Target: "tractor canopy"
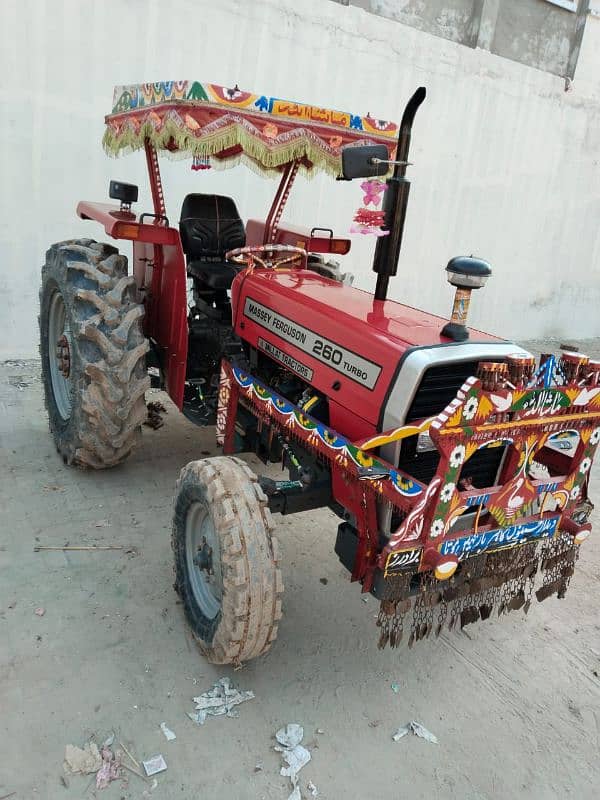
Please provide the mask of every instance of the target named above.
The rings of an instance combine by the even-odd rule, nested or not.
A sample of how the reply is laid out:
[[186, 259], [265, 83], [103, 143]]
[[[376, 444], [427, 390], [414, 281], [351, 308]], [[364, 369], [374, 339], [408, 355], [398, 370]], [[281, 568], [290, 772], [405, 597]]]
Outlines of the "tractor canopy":
[[194, 158], [194, 168], [220, 167], [225, 169], [243, 161], [261, 174], [278, 176], [285, 165], [296, 161], [306, 175], [321, 169], [337, 178], [342, 176], [342, 149], [349, 145], [385, 144], [391, 160], [395, 155], [398, 125], [370, 116], [332, 110], [273, 97], [207, 83], [183, 80], [114, 87], [113, 110], [107, 117], [103, 145], [108, 154], [112, 155], [143, 148], [147, 140], [158, 150]]

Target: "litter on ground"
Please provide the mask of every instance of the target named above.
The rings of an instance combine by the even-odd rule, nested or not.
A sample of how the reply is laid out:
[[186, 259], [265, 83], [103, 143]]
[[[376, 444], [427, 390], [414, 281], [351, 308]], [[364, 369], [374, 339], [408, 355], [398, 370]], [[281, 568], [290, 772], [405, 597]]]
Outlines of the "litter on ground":
[[436, 736], [428, 730], [417, 721], [411, 721], [406, 725], [398, 729], [392, 737], [393, 741], [398, 741], [405, 736], [410, 733], [425, 739], [431, 743], [439, 744]]
[[38, 616], [40, 617], [44, 616], [45, 612], [45, 610], [43, 607], [39, 607], [37, 608], [36, 608], [34, 613]]
[[395, 682], [391, 684], [391, 688], [394, 693], [399, 693], [400, 691], [400, 685], [397, 683]]
[[285, 777], [289, 777], [292, 784], [293, 790], [289, 800], [294, 800], [301, 797], [298, 782], [298, 773], [311, 759], [311, 755], [309, 751], [300, 744], [303, 738], [304, 732], [302, 726], [296, 723], [290, 723], [276, 732], [275, 737], [279, 744], [275, 746], [275, 750], [281, 753], [285, 764], [281, 766], [280, 774]]
[[96, 775], [96, 789], [102, 789], [107, 788], [111, 781], [118, 780], [121, 776], [121, 767], [120, 758], [116, 758], [112, 751], [107, 747], [103, 747], [101, 752], [102, 764]]
[[151, 776], [167, 770], [167, 765], [164, 758], [160, 753], [146, 760], [142, 761], [143, 766], [147, 776]]
[[102, 765], [102, 758], [97, 746], [94, 742], [87, 742], [82, 749], [70, 744], [66, 746], [65, 751], [64, 765], [65, 771], [75, 774], [87, 774], [96, 773]]
[[275, 737], [279, 743], [285, 748], [292, 748], [301, 743], [304, 734], [303, 727], [296, 723], [290, 723], [284, 728], [282, 728], [276, 732]]
[[163, 733], [168, 741], [172, 741], [176, 739], [176, 734], [172, 730], [168, 728], [165, 722], [160, 722], [160, 728]]
[[239, 690], [232, 686], [229, 678], [225, 677], [215, 683], [212, 689], [192, 699], [196, 704], [196, 711], [187, 715], [197, 724], [202, 726], [209, 716], [219, 716], [238, 717], [238, 711], [233, 709], [241, 703], [254, 698], [254, 692]]

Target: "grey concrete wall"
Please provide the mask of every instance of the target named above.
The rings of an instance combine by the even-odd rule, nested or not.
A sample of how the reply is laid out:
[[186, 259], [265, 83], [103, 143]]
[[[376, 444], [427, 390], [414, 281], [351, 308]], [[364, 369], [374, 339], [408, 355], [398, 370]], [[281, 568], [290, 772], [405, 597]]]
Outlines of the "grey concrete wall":
[[[580, 26], [585, 23], [588, 0], [578, 0], [578, 13], [546, 0], [333, 0], [343, 5], [352, 5], [431, 34], [471, 47], [479, 47], [506, 58], [561, 76], [573, 76], [578, 54], [581, 35]], [[569, 7], [569, 0], [559, 0]]]
[[372, 12], [388, 18], [393, 19], [421, 30], [460, 43], [468, 43], [472, 37], [472, 18], [477, 12], [478, 0], [433, 0], [426, 2], [422, 0], [350, 0], [350, 4], [359, 6]]
[[491, 45], [491, 52], [555, 74], [566, 75], [570, 53], [576, 29], [577, 15], [543, 0], [503, 0], [499, 4], [493, 41]]

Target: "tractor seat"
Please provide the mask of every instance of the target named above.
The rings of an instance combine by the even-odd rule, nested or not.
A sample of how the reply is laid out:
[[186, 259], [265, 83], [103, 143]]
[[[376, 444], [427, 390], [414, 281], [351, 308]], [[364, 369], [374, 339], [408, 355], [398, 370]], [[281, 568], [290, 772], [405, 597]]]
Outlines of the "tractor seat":
[[186, 257], [188, 274], [214, 290], [226, 290], [230, 288], [233, 280], [244, 265], [235, 265], [225, 261], [225, 253], [229, 250], [244, 246], [246, 241], [244, 225], [232, 198], [225, 196], [209, 194], [189, 194], [184, 198], [179, 226], [182, 245]]

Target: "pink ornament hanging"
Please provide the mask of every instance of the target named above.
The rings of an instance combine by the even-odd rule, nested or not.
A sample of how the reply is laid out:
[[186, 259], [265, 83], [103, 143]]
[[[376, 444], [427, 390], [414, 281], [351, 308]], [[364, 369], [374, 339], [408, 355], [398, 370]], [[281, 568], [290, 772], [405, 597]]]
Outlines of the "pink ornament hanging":
[[381, 203], [382, 195], [386, 185], [377, 179], [372, 180], [363, 181], [360, 186], [364, 194], [363, 199], [364, 206], [359, 208], [354, 217], [354, 223], [350, 228], [350, 233], [357, 233], [379, 237], [389, 235], [389, 231], [381, 229], [385, 221], [385, 214], [382, 210], [369, 209], [365, 207], [372, 204], [376, 208]]

